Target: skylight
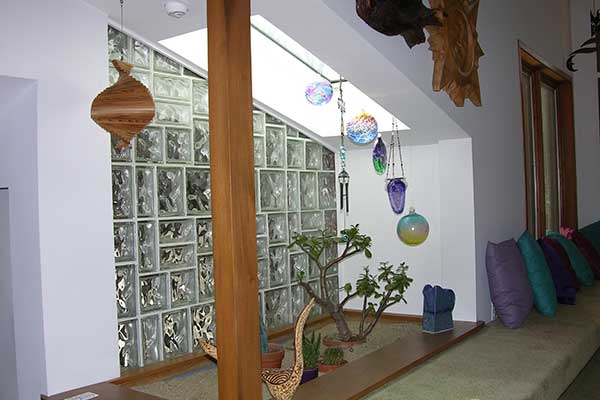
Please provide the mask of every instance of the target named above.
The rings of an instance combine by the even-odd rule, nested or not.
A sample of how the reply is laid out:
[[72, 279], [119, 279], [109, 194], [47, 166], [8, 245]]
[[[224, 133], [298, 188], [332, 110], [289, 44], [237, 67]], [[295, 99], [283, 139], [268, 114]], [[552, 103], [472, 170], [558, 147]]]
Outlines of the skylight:
[[[283, 115], [288, 116], [304, 127], [322, 137], [339, 136], [339, 112], [337, 106], [338, 84], [334, 85], [336, 91], [333, 98], [328, 104], [321, 106], [314, 106], [304, 98], [305, 87], [312, 82], [326, 79], [330, 81], [339, 80], [340, 75], [332, 68], [327, 65], [260, 15], [252, 16], [252, 65], [253, 97], [261, 103]], [[345, 82], [343, 87], [347, 113], [346, 121], [363, 112], [367, 112], [376, 118], [381, 132], [391, 131], [393, 115], [370, 98], [350, 82]], [[202, 68], [208, 71], [207, 30], [203, 29], [160, 41], [164, 46]], [[411, 129], [399, 121], [399, 129], [404, 130]]]

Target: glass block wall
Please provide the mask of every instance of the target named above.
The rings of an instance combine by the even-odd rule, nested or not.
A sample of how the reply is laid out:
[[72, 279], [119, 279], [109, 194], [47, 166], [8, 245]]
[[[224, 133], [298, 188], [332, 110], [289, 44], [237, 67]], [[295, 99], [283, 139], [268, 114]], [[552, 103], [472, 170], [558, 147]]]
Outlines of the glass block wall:
[[[122, 59], [134, 64], [132, 75], [148, 87], [155, 97], [156, 113], [154, 121], [138, 135], [129, 148], [119, 150], [114, 139], [111, 145], [117, 315], [118, 319], [118, 349], [121, 368], [131, 369], [199, 350], [199, 338], [215, 338], [215, 319], [212, 240], [208, 103], [208, 86], [206, 80], [144, 44], [110, 27], [108, 33], [109, 59]], [[335, 163], [334, 153], [268, 113], [254, 109], [254, 150], [255, 156], [257, 248], [260, 290], [259, 299], [263, 317], [268, 329], [275, 329], [292, 323], [308, 299], [297, 284], [296, 271], [304, 270], [315, 290], [319, 288], [318, 271], [309, 264], [307, 256], [287, 247], [295, 232], [316, 233], [321, 229], [337, 231]], [[339, 287], [336, 269], [327, 280], [333, 289]], [[118, 74], [110, 65], [109, 79], [111, 84], [117, 80]], [[335, 253], [323, 257], [336, 257]]]

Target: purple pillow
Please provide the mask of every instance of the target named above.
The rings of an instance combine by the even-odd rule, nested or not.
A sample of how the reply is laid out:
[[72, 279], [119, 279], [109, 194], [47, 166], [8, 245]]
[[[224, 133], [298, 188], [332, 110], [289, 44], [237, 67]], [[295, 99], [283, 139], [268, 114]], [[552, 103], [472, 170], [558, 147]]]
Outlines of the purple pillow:
[[585, 257], [589, 264], [596, 280], [600, 280], [600, 255], [596, 250], [591, 242], [582, 234], [578, 231], [574, 231], [571, 238], [583, 256]]
[[557, 294], [557, 299], [559, 303], [564, 304], [574, 305], [576, 298], [576, 289], [572, 284], [572, 278], [564, 265], [564, 261], [561, 255], [555, 249], [552, 244], [548, 243], [553, 239], [545, 238], [538, 240], [543, 252], [550, 270]]
[[533, 307], [533, 295], [522, 256], [516, 242], [512, 239], [498, 244], [489, 242], [487, 246], [486, 259], [486, 265], [491, 298], [498, 316], [504, 325], [509, 328], [517, 328], [521, 326]]
[[567, 270], [570, 278], [569, 282], [570, 286], [576, 289], [576, 291], [579, 291], [581, 287], [581, 284], [578, 279], [576, 273], [571, 264], [570, 260], [566, 251], [559, 242], [553, 239], [546, 237], [544, 242], [549, 246], [553, 248], [555, 252], [559, 255], [562, 261], [561, 265]]

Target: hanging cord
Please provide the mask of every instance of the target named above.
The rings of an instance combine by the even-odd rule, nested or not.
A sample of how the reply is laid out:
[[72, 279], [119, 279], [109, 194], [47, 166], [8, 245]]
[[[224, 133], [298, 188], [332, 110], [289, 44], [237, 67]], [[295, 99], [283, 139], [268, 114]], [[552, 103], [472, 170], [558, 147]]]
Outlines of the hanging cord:
[[340, 94], [338, 100], [338, 108], [340, 111], [340, 130], [341, 142], [340, 151], [341, 169], [345, 171], [346, 165], [346, 159], [345, 136], [345, 131], [344, 116], [346, 109], [345, 103], [343, 97], [343, 80], [340, 75], [339, 90]]
[[399, 157], [401, 169], [402, 176], [400, 177], [404, 178], [406, 177], [404, 167], [401, 144], [400, 139], [400, 133], [398, 128], [398, 124], [396, 119], [394, 119], [394, 128], [396, 136], [396, 140], [398, 148]]
[[124, 4], [124, 0], [120, 0], [120, 19], [121, 31], [123, 31], [123, 14]]
[[405, 178], [405, 174], [404, 165], [401, 146], [400, 138], [397, 121], [394, 117], [392, 123], [392, 131], [390, 147], [391, 152], [390, 157], [388, 160], [386, 175], [386, 180], [390, 180], [390, 168], [391, 170], [391, 179], [395, 178], [395, 151], [396, 153], [395, 146], [396, 144], [398, 148], [398, 155], [402, 174], [401, 178]]

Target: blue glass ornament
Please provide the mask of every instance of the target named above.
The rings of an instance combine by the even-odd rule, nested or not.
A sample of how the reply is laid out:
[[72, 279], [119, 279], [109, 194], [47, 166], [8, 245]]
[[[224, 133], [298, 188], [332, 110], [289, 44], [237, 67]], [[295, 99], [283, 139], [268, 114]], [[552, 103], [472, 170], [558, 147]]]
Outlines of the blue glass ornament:
[[400, 214], [404, 211], [407, 186], [407, 181], [403, 178], [393, 178], [388, 180], [387, 186], [387, 190], [390, 203], [392, 209], [396, 214]]
[[305, 92], [305, 96], [308, 101], [312, 104], [318, 106], [324, 105], [330, 102], [332, 98], [334, 91], [333, 87], [330, 82], [326, 81], [318, 81], [310, 84], [306, 87]]
[[377, 174], [381, 175], [385, 172], [386, 168], [387, 160], [387, 149], [381, 137], [379, 137], [373, 151], [372, 159], [374, 168]]
[[409, 214], [401, 218], [397, 226], [397, 234], [402, 242], [410, 246], [417, 246], [425, 242], [428, 237], [429, 231], [429, 225], [427, 220], [421, 215], [415, 212], [414, 208], [411, 208]]
[[378, 135], [378, 125], [376, 119], [371, 115], [363, 112], [347, 124], [346, 135], [354, 143], [363, 145], [372, 142]]

